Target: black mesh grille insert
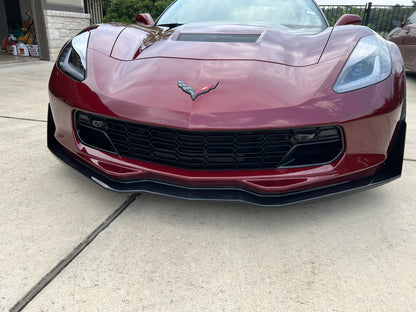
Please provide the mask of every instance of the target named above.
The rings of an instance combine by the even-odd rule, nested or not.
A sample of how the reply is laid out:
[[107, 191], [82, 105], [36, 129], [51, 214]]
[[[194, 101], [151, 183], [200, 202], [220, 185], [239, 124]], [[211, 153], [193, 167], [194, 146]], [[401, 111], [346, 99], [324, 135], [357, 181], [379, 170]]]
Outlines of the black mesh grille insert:
[[100, 141], [94, 143], [94, 139], [89, 132], [77, 130], [87, 127], [106, 134], [117, 153], [121, 156], [142, 161], [186, 169], [199, 170], [272, 169], [280, 166], [300, 166], [327, 163], [336, 159], [343, 151], [342, 129], [336, 126], [289, 129], [242, 131], [194, 131], [147, 125], [104, 117], [78, 111], [75, 115], [75, 124], [78, 136], [83, 143], [98, 149], [108, 151], [108, 146], [100, 146]]
[[178, 36], [177, 41], [186, 41], [209, 42], [228, 42], [249, 43], [255, 43], [259, 38], [261, 34], [229, 34], [195, 33], [182, 33]]

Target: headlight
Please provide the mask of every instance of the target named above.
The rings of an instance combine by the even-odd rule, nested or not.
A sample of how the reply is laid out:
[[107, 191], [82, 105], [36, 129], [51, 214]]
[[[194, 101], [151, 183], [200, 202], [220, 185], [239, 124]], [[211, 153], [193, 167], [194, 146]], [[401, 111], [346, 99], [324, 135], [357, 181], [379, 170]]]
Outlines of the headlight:
[[57, 62], [58, 68], [72, 78], [78, 81], [83, 81], [86, 77], [86, 63], [88, 42], [90, 33], [89, 31], [85, 31], [72, 39], [64, 48]]
[[366, 87], [380, 82], [386, 79], [390, 76], [392, 69], [391, 57], [387, 45], [381, 37], [374, 35], [363, 37], [357, 44], [343, 68], [333, 88], [334, 91], [338, 93], [344, 93]]

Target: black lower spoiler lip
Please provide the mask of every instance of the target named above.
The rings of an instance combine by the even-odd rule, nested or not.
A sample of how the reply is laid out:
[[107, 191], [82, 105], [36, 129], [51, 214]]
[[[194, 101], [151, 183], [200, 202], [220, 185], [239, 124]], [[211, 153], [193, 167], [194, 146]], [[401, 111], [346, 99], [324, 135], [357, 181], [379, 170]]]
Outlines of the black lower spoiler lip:
[[56, 139], [54, 135], [55, 131], [55, 126], [52, 114], [49, 107], [48, 118], [48, 147], [55, 156], [62, 161], [75, 169], [101, 186], [112, 191], [131, 193], [145, 192], [164, 195], [191, 200], [204, 200], [237, 201], [246, 202], [261, 206], [283, 206], [336, 195], [340, 195], [354, 191], [360, 191], [378, 186], [389, 182], [400, 177], [402, 169], [404, 151], [406, 128], [406, 123], [404, 118], [400, 120], [390, 152], [385, 162], [378, 172], [372, 176], [339, 184], [327, 186], [322, 188], [279, 194], [269, 194], [259, 193], [244, 189], [234, 188], [200, 188], [166, 183], [158, 181], [150, 180], [128, 181], [112, 179], [95, 170], [71, 155]]

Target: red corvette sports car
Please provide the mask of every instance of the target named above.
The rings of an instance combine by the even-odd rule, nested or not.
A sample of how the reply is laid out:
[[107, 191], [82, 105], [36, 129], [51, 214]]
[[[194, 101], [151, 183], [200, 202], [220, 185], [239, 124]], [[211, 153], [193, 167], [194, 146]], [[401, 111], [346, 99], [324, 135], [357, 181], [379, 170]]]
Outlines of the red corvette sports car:
[[356, 25], [361, 18], [351, 15], [344, 16], [331, 28], [314, 0], [210, 0], [177, 0], [154, 22], [149, 14], [138, 14], [135, 25], [113, 24], [99, 24], [84, 30], [63, 47], [50, 78], [50, 102], [48, 118], [48, 146], [56, 156], [103, 187], [120, 192], [149, 192], [190, 199], [236, 200], [262, 205], [277, 206], [379, 185], [401, 176], [406, 127], [405, 74], [401, 53], [396, 45], [383, 39], [369, 28]]
[[392, 24], [396, 26], [389, 34], [386, 39], [395, 43], [399, 48], [402, 54], [404, 61], [406, 69], [411, 71], [416, 72], [416, 12], [414, 12], [407, 20], [403, 22], [399, 20], [394, 20]]

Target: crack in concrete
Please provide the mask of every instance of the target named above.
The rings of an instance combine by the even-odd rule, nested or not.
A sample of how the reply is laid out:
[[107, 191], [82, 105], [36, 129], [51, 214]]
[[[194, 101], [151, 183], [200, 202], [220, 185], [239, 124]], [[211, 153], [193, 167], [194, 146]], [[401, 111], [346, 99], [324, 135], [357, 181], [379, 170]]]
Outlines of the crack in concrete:
[[0, 118], [16, 120], [26, 121], [41, 122], [45, 123], [48, 121], [44, 120], [37, 119], [25, 118], [18, 117], [4, 116], [0, 115]]
[[137, 193], [132, 195], [118, 208], [103, 222], [92, 232], [78, 245], [63, 259], [54, 267], [31, 289], [8, 311], [13, 312], [17, 312], [21, 311], [56, 277], [60, 274], [60, 272], [72, 262], [93, 240], [115, 220], [129, 205], [135, 201], [135, 199], [141, 194]]
[[405, 161], [416, 162], [416, 159], [412, 159], [404, 158], [403, 160]]

